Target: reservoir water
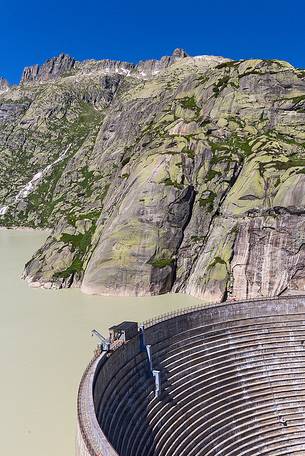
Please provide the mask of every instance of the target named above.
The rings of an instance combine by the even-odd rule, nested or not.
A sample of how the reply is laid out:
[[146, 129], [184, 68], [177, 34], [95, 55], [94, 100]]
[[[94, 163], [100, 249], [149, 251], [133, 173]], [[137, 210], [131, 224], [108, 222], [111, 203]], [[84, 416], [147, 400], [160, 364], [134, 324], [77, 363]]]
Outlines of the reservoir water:
[[156, 315], [183, 307], [198, 304], [200, 301], [185, 295], [166, 295], [158, 297], [130, 298], [87, 296], [76, 289], [64, 290], [52, 290], [30, 289], [20, 277], [25, 263], [42, 243], [46, 237], [45, 233], [30, 231], [18, 231], [2, 230], [0, 234], [0, 304], [1, 308], [0, 329], [0, 359], [1, 367], [0, 400], [0, 455], [18, 456], [73, 456], [76, 419], [76, 401], [78, 384], [82, 374], [92, 355], [97, 342], [89, 335], [94, 327], [107, 335], [107, 328], [124, 320], [142, 321]]

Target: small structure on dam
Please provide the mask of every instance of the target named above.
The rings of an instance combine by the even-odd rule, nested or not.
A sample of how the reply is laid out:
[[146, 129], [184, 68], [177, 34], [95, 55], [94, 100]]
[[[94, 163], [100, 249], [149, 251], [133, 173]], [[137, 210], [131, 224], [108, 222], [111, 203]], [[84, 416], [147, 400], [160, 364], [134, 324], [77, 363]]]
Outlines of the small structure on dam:
[[110, 332], [113, 342], [90, 363], [81, 380], [78, 398], [78, 413], [77, 456], [239, 456], [262, 455], [275, 456], [286, 455], [305, 456], [305, 296], [288, 297], [228, 303], [183, 310], [174, 314], [159, 317], [140, 326], [140, 330], [133, 326], [132, 337], [117, 345], [115, 337], [122, 337], [120, 325], [111, 328]]
[[121, 323], [121, 324], [113, 326], [109, 329], [109, 338], [111, 342], [118, 340], [123, 340], [121, 341], [126, 342], [136, 336], [138, 332], [138, 323], [129, 321], [125, 321]]

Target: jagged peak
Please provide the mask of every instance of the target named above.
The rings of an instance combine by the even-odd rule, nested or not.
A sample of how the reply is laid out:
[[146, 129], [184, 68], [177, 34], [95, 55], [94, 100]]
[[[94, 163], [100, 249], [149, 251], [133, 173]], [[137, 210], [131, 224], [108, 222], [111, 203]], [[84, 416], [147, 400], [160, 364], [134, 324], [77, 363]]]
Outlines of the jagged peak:
[[138, 63], [137, 67], [141, 75], [146, 76], [151, 76], [158, 73], [162, 70], [166, 68], [174, 63], [179, 60], [185, 58], [189, 56], [184, 49], [180, 48], [176, 48], [170, 56], [164, 56], [159, 60], [145, 60]]
[[134, 75], [136, 77], [145, 78], [149, 78], [159, 73], [178, 61], [189, 58], [200, 59], [205, 60], [209, 63], [220, 62], [229, 60], [221, 57], [207, 56], [200, 56], [192, 57], [182, 48], [175, 48], [171, 55], [164, 56], [159, 59], [144, 60], [136, 64], [107, 59], [97, 60], [92, 59], [81, 61], [77, 61], [66, 53], [61, 53], [57, 56], [50, 58], [40, 65], [36, 64], [28, 67], [25, 67], [22, 74], [21, 83], [43, 82], [50, 80], [55, 80], [62, 76], [69, 74], [71, 70], [78, 73], [84, 74], [93, 72], [99, 72], [102, 74], [120, 74], [124, 76]]
[[172, 56], [175, 57], [182, 58], [189, 57], [189, 54], [182, 48], [177, 48], [172, 52]]
[[5, 92], [9, 90], [10, 86], [7, 80], [1, 77], [0, 78], [0, 93], [3, 92]]
[[66, 54], [60, 53], [59, 55], [49, 59], [41, 65], [36, 64], [32, 66], [25, 67], [22, 74], [21, 83], [27, 82], [40, 81], [45, 81], [51, 79], [55, 79], [73, 68], [75, 64], [75, 59]]

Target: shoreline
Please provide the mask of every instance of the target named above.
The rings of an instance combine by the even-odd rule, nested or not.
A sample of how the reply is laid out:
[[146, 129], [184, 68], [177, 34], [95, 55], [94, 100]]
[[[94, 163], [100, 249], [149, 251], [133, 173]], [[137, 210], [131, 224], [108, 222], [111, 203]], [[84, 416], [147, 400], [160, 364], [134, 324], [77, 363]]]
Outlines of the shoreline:
[[50, 234], [51, 234], [52, 230], [48, 228], [40, 228], [24, 227], [14, 226], [10, 227], [2, 226], [0, 224], [0, 231], [8, 231], [10, 230], [15, 231], [34, 232], [44, 232]]

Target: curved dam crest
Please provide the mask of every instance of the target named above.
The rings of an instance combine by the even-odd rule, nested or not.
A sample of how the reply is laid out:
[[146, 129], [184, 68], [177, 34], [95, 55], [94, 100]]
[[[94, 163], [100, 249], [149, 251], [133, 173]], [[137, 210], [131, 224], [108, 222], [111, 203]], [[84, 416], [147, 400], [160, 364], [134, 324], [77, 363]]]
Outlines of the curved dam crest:
[[[137, 335], [124, 343], [117, 349], [105, 351], [88, 366], [80, 384], [78, 400], [78, 428], [76, 456], [175, 456], [224, 455], [237, 456], [254, 454], [267, 455], [305, 455], [305, 404], [304, 395], [305, 363], [305, 296], [295, 296], [226, 303], [177, 312], [171, 317], [167, 315], [146, 323]], [[154, 380], [156, 371], [160, 373], [160, 385]]]

